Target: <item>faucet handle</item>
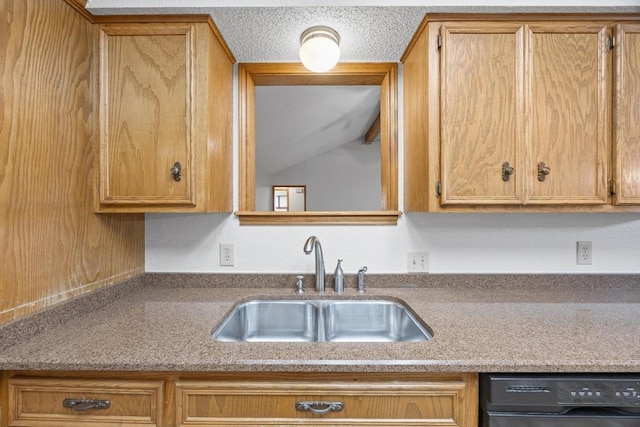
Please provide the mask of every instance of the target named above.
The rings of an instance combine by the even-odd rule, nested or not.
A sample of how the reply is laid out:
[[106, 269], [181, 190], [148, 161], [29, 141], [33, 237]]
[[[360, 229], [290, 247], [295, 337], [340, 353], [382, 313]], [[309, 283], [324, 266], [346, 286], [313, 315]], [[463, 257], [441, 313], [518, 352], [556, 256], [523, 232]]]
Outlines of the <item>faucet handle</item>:
[[299, 275], [300, 276], [296, 276], [296, 293], [298, 294], [302, 294], [304, 293], [303, 276]]
[[367, 266], [363, 266], [357, 273], [358, 285], [357, 293], [361, 294], [365, 293], [364, 284], [364, 274], [367, 270]]

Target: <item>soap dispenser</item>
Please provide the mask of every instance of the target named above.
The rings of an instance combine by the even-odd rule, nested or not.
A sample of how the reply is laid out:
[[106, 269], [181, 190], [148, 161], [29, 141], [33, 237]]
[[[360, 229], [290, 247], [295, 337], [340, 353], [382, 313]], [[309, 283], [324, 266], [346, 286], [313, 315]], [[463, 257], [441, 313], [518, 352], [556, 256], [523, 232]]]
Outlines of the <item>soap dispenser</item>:
[[336, 293], [341, 294], [344, 292], [344, 273], [341, 266], [342, 259], [338, 259], [338, 261], [334, 274], [334, 289]]

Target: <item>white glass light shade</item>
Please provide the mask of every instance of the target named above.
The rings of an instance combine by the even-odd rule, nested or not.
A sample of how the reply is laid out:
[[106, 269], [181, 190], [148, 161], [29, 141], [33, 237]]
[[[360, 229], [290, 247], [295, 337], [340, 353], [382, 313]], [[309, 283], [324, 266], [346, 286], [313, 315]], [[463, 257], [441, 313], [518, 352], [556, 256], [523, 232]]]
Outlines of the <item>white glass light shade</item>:
[[320, 73], [331, 70], [337, 63], [340, 57], [339, 36], [336, 31], [328, 27], [312, 27], [303, 32], [301, 37], [300, 58], [304, 66], [311, 71]]

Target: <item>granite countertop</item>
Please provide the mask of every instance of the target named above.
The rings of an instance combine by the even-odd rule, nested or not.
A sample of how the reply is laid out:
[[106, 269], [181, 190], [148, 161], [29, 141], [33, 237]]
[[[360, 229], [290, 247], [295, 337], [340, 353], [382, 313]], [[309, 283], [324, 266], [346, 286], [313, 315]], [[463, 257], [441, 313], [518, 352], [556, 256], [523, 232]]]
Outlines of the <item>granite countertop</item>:
[[[293, 274], [280, 279], [286, 286], [262, 287], [269, 277], [246, 275], [204, 275], [146, 274], [127, 282], [63, 304], [35, 316], [5, 325], [0, 330], [0, 370], [210, 371], [384, 372], [640, 372], [640, 278], [636, 276], [579, 276], [483, 276], [458, 276], [408, 275], [369, 277], [371, 284], [365, 296], [357, 295], [348, 279], [344, 298], [390, 298], [402, 300], [434, 330], [433, 340], [419, 343], [236, 343], [212, 341], [211, 332], [233, 306], [240, 301], [256, 297], [275, 298], [300, 298], [293, 293]], [[317, 299], [318, 293], [309, 289], [304, 297]], [[331, 289], [322, 297], [337, 298]]]

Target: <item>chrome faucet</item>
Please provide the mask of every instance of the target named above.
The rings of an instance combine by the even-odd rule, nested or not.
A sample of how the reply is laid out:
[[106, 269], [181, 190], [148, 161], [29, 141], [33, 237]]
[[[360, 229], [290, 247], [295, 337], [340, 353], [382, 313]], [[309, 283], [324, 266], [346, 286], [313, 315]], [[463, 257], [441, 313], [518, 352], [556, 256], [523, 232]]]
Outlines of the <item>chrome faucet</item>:
[[315, 287], [317, 292], [324, 292], [325, 288], [325, 269], [322, 248], [321, 244], [319, 240], [316, 236], [310, 236], [306, 241], [303, 249], [305, 254], [310, 254], [315, 248]]
[[358, 284], [357, 293], [361, 294], [365, 293], [364, 280], [364, 274], [367, 270], [366, 266], [362, 267], [357, 273], [357, 280]]

